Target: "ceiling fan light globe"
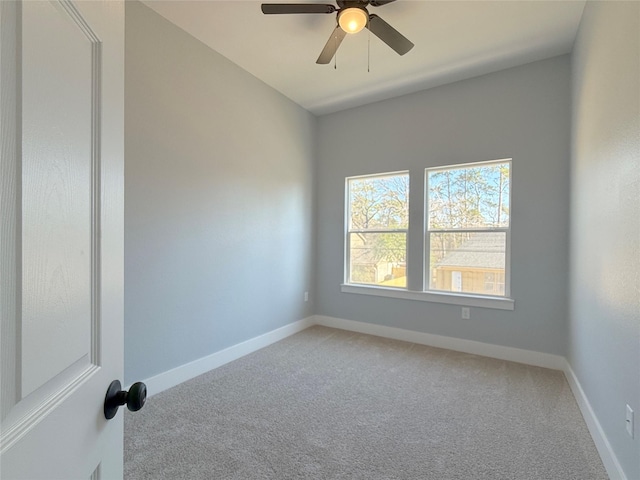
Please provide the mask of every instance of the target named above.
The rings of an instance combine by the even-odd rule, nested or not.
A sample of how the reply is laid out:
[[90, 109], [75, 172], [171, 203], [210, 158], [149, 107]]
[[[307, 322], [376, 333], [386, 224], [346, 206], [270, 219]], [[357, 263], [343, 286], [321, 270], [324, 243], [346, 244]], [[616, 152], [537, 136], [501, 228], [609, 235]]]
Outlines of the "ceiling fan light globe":
[[358, 33], [366, 26], [368, 18], [367, 12], [360, 8], [351, 7], [353, 8], [348, 8], [341, 11], [338, 16], [338, 22], [341, 28], [347, 33]]

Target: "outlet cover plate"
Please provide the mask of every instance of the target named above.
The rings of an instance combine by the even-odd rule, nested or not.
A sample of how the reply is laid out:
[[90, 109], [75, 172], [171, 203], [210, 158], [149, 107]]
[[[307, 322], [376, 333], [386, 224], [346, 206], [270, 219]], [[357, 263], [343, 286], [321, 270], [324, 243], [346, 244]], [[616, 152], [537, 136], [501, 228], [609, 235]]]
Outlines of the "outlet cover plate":
[[626, 428], [627, 432], [631, 438], [634, 438], [634, 412], [629, 405], [626, 405]]

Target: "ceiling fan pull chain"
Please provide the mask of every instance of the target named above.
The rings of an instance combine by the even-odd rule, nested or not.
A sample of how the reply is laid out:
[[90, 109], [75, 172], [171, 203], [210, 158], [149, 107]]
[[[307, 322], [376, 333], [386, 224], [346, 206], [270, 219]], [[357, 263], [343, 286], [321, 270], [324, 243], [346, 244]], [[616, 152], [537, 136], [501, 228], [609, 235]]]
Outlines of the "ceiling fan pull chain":
[[[367, 57], [368, 55], [367, 62], [368, 60], [367, 69], [368, 73], [370, 73], [370, 41], [371, 31], [372, 30], [368, 29], [367, 49]], [[367, 19], [367, 23], [369, 23], [369, 19]]]

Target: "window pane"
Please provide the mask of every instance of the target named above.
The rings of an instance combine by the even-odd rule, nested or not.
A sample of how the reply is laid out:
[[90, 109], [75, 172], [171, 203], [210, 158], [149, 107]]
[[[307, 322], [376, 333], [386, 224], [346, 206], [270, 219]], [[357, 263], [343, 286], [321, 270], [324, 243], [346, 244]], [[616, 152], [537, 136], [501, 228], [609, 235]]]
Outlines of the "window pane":
[[349, 275], [349, 283], [372, 284], [390, 287], [406, 288], [406, 233], [349, 233], [350, 256]]
[[348, 181], [349, 199], [349, 230], [408, 229], [408, 209], [409, 177], [407, 173], [399, 175], [351, 179]]
[[505, 296], [505, 282], [506, 232], [474, 232], [472, 233], [430, 233], [430, 252], [429, 286], [433, 290], [501, 296]]
[[509, 201], [510, 177], [510, 163], [506, 162], [462, 168], [454, 168], [428, 171], [428, 190], [429, 230], [446, 229], [501, 228], [508, 228], [510, 208]]

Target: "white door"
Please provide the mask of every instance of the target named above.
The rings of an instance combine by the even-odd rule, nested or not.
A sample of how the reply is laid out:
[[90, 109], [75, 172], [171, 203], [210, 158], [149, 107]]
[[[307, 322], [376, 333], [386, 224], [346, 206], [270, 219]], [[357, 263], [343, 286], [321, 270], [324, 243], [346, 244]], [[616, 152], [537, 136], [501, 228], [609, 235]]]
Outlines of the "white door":
[[122, 478], [123, 413], [108, 421], [103, 417], [104, 396], [111, 381], [123, 375], [123, 176], [124, 6], [120, 1], [53, 1], [0, 2], [1, 36], [1, 130], [2, 134], [1, 189], [2, 230], [0, 240], [2, 322], [1, 327], [1, 389], [0, 478], [67, 479]]

